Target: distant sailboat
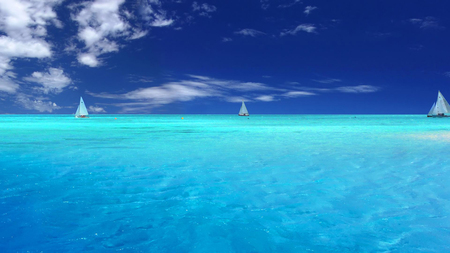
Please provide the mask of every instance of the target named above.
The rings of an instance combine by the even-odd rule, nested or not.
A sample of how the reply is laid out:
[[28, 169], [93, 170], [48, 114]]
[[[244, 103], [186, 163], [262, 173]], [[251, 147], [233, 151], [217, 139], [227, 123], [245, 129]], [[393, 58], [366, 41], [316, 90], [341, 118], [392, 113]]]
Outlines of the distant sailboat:
[[80, 103], [75, 114], [75, 117], [78, 118], [89, 118], [88, 115], [88, 113], [86, 107], [82, 98], [81, 96], [80, 99]]
[[437, 100], [433, 105], [428, 114], [427, 117], [448, 117], [450, 116], [444, 114], [448, 113], [446, 114], [450, 113], [450, 106], [439, 90], [438, 92], [438, 96]]
[[238, 115], [241, 116], [249, 116], [249, 114], [244, 102], [243, 100], [242, 103], [242, 104]]

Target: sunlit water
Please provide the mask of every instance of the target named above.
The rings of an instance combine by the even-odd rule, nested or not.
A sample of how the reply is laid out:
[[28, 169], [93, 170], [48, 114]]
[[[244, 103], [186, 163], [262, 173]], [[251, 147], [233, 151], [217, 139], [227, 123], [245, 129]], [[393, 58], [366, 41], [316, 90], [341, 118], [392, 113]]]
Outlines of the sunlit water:
[[378, 115], [374, 116], [354, 115], [253, 115], [248, 118], [229, 115], [94, 115], [89, 119], [76, 119], [69, 115], [1, 115], [0, 123], [0, 252], [218, 252], [450, 252], [450, 119], [427, 118], [423, 115]]

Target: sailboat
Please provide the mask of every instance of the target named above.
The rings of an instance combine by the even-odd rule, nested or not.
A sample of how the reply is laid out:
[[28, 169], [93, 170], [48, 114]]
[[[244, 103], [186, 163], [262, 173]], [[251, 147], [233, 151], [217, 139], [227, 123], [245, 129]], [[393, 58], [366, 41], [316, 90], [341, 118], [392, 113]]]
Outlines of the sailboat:
[[82, 98], [81, 96], [80, 99], [80, 103], [75, 114], [75, 117], [78, 118], [89, 118], [88, 115], [88, 113], [86, 107]]
[[450, 113], [450, 106], [447, 101], [444, 97], [440, 91], [438, 91], [438, 97], [436, 102], [435, 102], [427, 115], [427, 117], [449, 117], [449, 115], [445, 115], [447, 112], [447, 114]]
[[242, 104], [238, 115], [241, 116], [249, 116], [249, 114], [244, 102], [243, 100], [242, 103]]

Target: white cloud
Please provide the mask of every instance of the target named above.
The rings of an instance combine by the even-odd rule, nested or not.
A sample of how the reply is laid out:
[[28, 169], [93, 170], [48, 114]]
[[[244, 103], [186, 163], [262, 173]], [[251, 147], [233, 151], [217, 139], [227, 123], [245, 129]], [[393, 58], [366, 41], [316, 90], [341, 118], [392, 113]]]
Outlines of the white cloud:
[[[75, 4], [71, 5], [71, 9], [74, 13], [71, 18], [78, 23], [78, 40], [84, 43], [85, 47], [78, 51], [77, 59], [79, 63], [92, 67], [100, 66], [103, 62], [99, 58], [101, 55], [119, 51], [120, 46], [120, 39], [133, 40], [141, 38], [147, 35], [149, 32], [141, 28], [142, 20], [138, 21], [135, 15], [124, 7], [125, 0], [95, 0], [93, 1], [85, 1], [80, 4]], [[158, 0], [141, 0], [139, 3], [139, 11], [144, 22], [151, 27], [167, 27], [173, 25], [175, 20], [169, 17], [165, 11], [161, 8], [162, 3]]]
[[340, 79], [330, 78], [324, 78], [326, 79], [322, 79], [318, 80], [314, 79], [312, 81], [325, 84], [328, 84], [336, 82], [341, 82], [341, 80]]
[[6, 36], [0, 36], [0, 55], [6, 58], [20, 57], [35, 58], [40, 58], [51, 57], [51, 52], [49, 44], [43, 40], [39, 39], [27, 40], [19, 40]]
[[78, 55], [78, 61], [83, 64], [93, 67], [99, 66], [100, 62], [97, 58], [100, 55], [105, 53], [117, 51], [118, 47], [116, 43], [110, 40], [118, 37], [127, 35], [129, 25], [123, 21], [119, 13], [119, 9], [125, 0], [98, 0], [91, 2], [85, 2], [81, 5], [84, 7], [77, 15], [73, 16], [74, 21], [78, 22], [79, 26], [78, 39], [84, 42], [86, 51]]
[[17, 58], [46, 58], [51, 57], [51, 46], [44, 39], [47, 33], [46, 26], [50, 24], [61, 24], [57, 18], [56, 14], [52, 9], [63, 1], [59, 0], [35, 1], [13, 0], [7, 1], [0, 1], [0, 30], [3, 34], [0, 38], [0, 75], [13, 68], [11, 64], [11, 60]]
[[309, 6], [305, 7], [304, 13], [308, 16], [313, 10], [317, 9], [317, 7], [313, 6]]
[[[183, 101], [189, 101], [198, 98], [205, 97], [220, 96], [219, 92], [206, 85], [206, 87], [201, 87], [201, 84], [196, 85], [195, 82], [183, 81], [173, 82], [154, 87], [142, 88], [124, 94], [116, 95], [117, 94], [102, 93], [98, 94], [90, 93], [90, 95], [97, 97], [119, 99], [143, 101], [145, 105], [157, 106]], [[135, 105], [142, 105], [142, 103], [140, 102]]]
[[303, 32], [312, 33], [316, 33], [316, 29], [318, 29], [312, 24], [301, 24], [296, 27], [297, 28], [291, 29], [292, 30], [287, 29], [279, 34], [281, 35], [279, 36], [284, 36], [290, 34], [290, 35], [294, 35], [301, 31]]
[[284, 92], [283, 96], [288, 97], [292, 97], [309, 96], [316, 95], [315, 93], [306, 91], [290, 91], [285, 93]]
[[222, 39], [222, 42], [230, 42], [233, 40], [231, 38], [225, 37]]
[[31, 76], [24, 78], [24, 80], [41, 84], [43, 87], [40, 89], [45, 93], [60, 93], [66, 87], [72, 83], [71, 79], [65, 75], [63, 69], [57, 68], [49, 68], [48, 72], [34, 72]]
[[133, 35], [130, 36], [129, 39], [132, 40], [138, 39], [143, 37], [147, 35], [148, 33], [148, 31], [139, 30], [137, 29], [133, 29], [134, 31]]
[[157, 0], [142, 0], [140, 6], [141, 4], [140, 11], [142, 16], [145, 21], [147, 21], [150, 26], [157, 27], [163, 27], [172, 25], [175, 21], [175, 20], [169, 17], [168, 18], [167, 11], [166, 11], [162, 9], [162, 5], [161, 1]]
[[279, 5], [278, 8], [288, 8], [293, 6], [297, 4], [300, 4], [301, 2], [301, 0], [295, 0], [291, 3], [287, 4]]
[[271, 102], [275, 100], [274, 96], [272, 95], [262, 95], [255, 98], [255, 100], [257, 100], [265, 102]]
[[[136, 110], [158, 106], [178, 102], [190, 101], [195, 99], [213, 97], [229, 101], [242, 101], [243, 96], [236, 95], [236, 93], [241, 93], [275, 91], [279, 90], [261, 83], [253, 82], [244, 82], [233, 80], [227, 80], [212, 78], [206, 76], [192, 75], [187, 75], [191, 79], [175, 81], [152, 87], [142, 88], [122, 94], [100, 93], [89, 93], [90, 95], [103, 98], [137, 101], [132, 103], [123, 103], [118, 105], [124, 107], [124, 111], [129, 112]], [[265, 98], [262, 96], [261, 101]], [[248, 101], [248, 99], [243, 100]]]
[[235, 34], [239, 34], [241, 35], [255, 37], [260, 35], [264, 35], [266, 34], [262, 32], [257, 30], [252, 29], [248, 29], [247, 27], [247, 29], [243, 29], [239, 31], [236, 31]]
[[340, 92], [349, 93], [370, 93], [375, 92], [379, 90], [379, 87], [374, 86], [370, 85], [359, 85], [355, 86], [344, 86], [336, 88], [335, 90]]
[[85, 65], [87, 65], [91, 67], [95, 67], [99, 66], [100, 63], [97, 58], [95, 54], [93, 53], [81, 53], [83, 54], [79, 54], [77, 58], [79, 62]]
[[266, 85], [266, 84], [255, 82], [243, 82], [232, 80], [224, 80], [212, 78], [204, 76], [192, 75], [187, 75], [193, 78], [197, 79], [202, 82], [206, 83], [210, 85], [216, 86], [222, 89], [227, 89], [239, 91], [255, 91], [274, 90], [278, 90]]
[[437, 19], [431, 16], [429, 16], [425, 18], [415, 18], [409, 19], [409, 22], [417, 26], [422, 29], [445, 29], [445, 27], [441, 26], [437, 20]]
[[[132, 26], [124, 17], [135, 17], [125, 9], [121, 8], [126, 0], [96, 0], [94, 1], [87, 1], [72, 7], [73, 11], [81, 7], [81, 10], [75, 11], [77, 13], [71, 18], [78, 23], [78, 39], [85, 44], [84, 49], [79, 52], [77, 58], [79, 63], [92, 67], [96, 67], [102, 64], [98, 57], [103, 54], [119, 51], [119, 45], [117, 41], [122, 38], [132, 40], [144, 37], [148, 32]], [[152, 26], [162, 26], [171, 25], [165, 20], [160, 18], [159, 13], [153, 21]]]
[[241, 96], [228, 96], [224, 98], [225, 100], [225, 101], [233, 103], [242, 102], [242, 101], [247, 102], [251, 101], [251, 100], [245, 97]]
[[20, 86], [11, 79], [14, 78], [15, 78], [15, 74], [11, 72], [7, 71], [2, 75], [0, 75], [0, 92], [13, 93], [15, 93], [19, 87]]
[[199, 12], [201, 16], [211, 17], [210, 13], [215, 12], [217, 9], [214, 5], [206, 4], [207, 3], [199, 4], [197, 2], [193, 2], [192, 7], [194, 12]]
[[106, 113], [106, 110], [104, 108], [97, 106], [89, 106], [88, 110], [90, 111], [88, 112], [99, 113]]
[[37, 98], [21, 93], [20, 93], [16, 95], [15, 99], [15, 103], [19, 104], [20, 105], [26, 109], [39, 111], [40, 112], [51, 112], [54, 110], [62, 108], [60, 107], [56, 104], [57, 103], [51, 102], [48, 98], [42, 97], [35, 97]]
[[173, 19], [165, 19], [165, 18], [161, 16], [157, 16], [157, 18], [149, 24], [151, 25], [149, 26], [158, 27], [163, 27], [172, 25], [174, 21]]
[[229, 102], [254, 101], [270, 102], [281, 99], [285, 99], [318, 95], [323, 92], [365, 93], [379, 91], [378, 87], [369, 85], [345, 86], [334, 88], [317, 88], [299, 87], [296, 90], [275, 88], [262, 83], [252, 82], [245, 82], [234, 80], [227, 80], [198, 75], [186, 75], [190, 78], [166, 83], [156, 86], [140, 88], [129, 92], [121, 93], [96, 93], [88, 92], [89, 95], [102, 98], [129, 101], [124, 103], [112, 104], [114, 106], [122, 107], [122, 112], [139, 112], [151, 110], [152, 108], [168, 104], [180, 102], [190, 101], [203, 98], [211, 98], [218, 99]]

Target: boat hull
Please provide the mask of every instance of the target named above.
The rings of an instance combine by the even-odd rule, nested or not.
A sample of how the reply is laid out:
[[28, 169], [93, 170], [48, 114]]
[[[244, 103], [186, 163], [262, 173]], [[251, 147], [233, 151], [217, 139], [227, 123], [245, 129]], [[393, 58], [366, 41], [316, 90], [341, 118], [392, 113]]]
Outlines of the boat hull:
[[88, 116], [84, 115], [81, 115], [77, 116], [74, 117], [78, 118], [90, 118]]
[[441, 118], [450, 117], [450, 116], [446, 115], [438, 115], [440, 116], [436, 115], [430, 115], [432, 116], [428, 115], [427, 116], [427, 117], [436, 118]]
[[238, 114], [238, 116], [249, 116], [249, 114]]

